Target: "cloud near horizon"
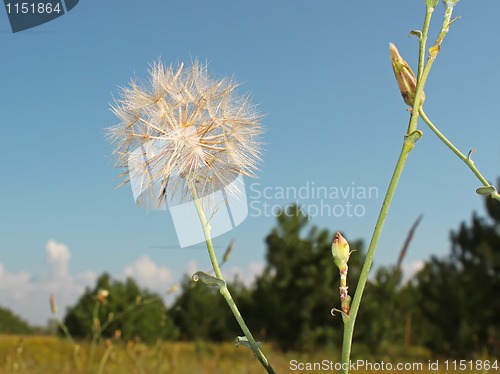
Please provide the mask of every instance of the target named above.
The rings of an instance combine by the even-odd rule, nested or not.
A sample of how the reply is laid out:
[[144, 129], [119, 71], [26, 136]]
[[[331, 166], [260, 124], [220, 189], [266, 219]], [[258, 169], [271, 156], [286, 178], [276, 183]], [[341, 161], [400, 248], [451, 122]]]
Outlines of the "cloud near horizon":
[[[44, 326], [52, 316], [49, 304], [49, 297], [52, 292], [55, 296], [59, 318], [63, 318], [67, 307], [74, 304], [83, 293], [86, 287], [94, 287], [98, 274], [91, 270], [75, 274], [70, 274], [69, 265], [72, 255], [68, 246], [50, 238], [45, 247], [45, 267], [42, 275], [36, 275], [23, 271], [11, 274], [0, 261], [0, 306], [8, 309], [33, 325]], [[133, 278], [141, 288], [145, 288], [163, 295], [170, 287], [179, 282], [185, 273], [192, 274], [200, 269], [195, 260], [187, 263], [182, 273], [155, 264], [147, 255], [143, 255], [134, 262], [124, 267], [120, 274], [111, 274], [114, 279], [123, 280], [128, 277]], [[226, 280], [232, 281], [236, 275], [246, 284], [252, 283], [257, 275], [262, 272], [264, 265], [256, 262], [248, 264], [247, 270], [236, 266], [225, 269]], [[168, 304], [176, 297], [170, 294], [165, 300]]]
[[[69, 263], [71, 259], [71, 252], [68, 246], [50, 239], [45, 246], [45, 271], [40, 275], [34, 275], [24, 271], [10, 273], [0, 261], [0, 306], [7, 308], [33, 325], [44, 326], [52, 316], [49, 305], [49, 297], [52, 292], [55, 296], [60, 318], [63, 318], [67, 307], [74, 304], [83, 293], [86, 287], [94, 287], [98, 274], [92, 271], [87, 271], [72, 275], [69, 270]], [[164, 295], [169, 288], [180, 282], [184, 274], [193, 275], [196, 271], [203, 270], [196, 261], [189, 261], [182, 272], [157, 265], [146, 255], [144, 255], [124, 268], [120, 274], [111, 274], [114, 279], [123, 280], [128, 277], [133, 278], [141, 288], [147, 288], [151, 291]], [[226, 266], [222, 269], [227, 281], [234, 281], [235, 276], [246, 285], [252, 284], [257, 276], [263, 272], [265, 264], [260, 262], [251, 262], [245, 267], [234, 265], [230, 267]], [[405, 281], [421, 269], [423, 265], [422, 260], [404, 264], [403, 269]], [[174, 300], [175, 295], [170, 295], [165, 298], [167, 305]]]
[[[49, 304], [49, 297], [52, 292], [55, 296], [59, 317], [63, 317], [68, 306], [73, 305], [83, 293], [86, 287], [94, 287], [98, 274], [92, 271], [87, 271], [72, 275], [69, 271], [69, 264], [71, 257], [71, 252], [68, 246], [52, 239], [47, 242], [45, 249], [45, 269], [41, 275], [34, 275], [27, 272], [10, 273], [0, 261], [0, 306], [8, 309], [34, 325], [44, 326], [52, 316]], [[135, 262], [125, 267], [122, 274], [112, 274], [113, 278], [123, 280], [127, 277], [132, 277], [137, 281], [140, 287], [145, 287], [155, 292], [164, 293], [169, 284], [173, 279], [172, 271], [166, 268], [158, 266], [147, 256], [142, 256]]]

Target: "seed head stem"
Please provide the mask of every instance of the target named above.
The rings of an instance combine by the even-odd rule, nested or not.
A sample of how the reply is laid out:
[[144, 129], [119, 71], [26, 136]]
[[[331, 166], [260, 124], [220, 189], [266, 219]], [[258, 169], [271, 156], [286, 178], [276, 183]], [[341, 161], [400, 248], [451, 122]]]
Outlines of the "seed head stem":
[[[262, 365], [268, 373], [273, 374], [275, 373], [274, 369], [269, 363], [266, 357], [252, 335], [236, 305], [227, 287], [225, 286], [220, 289], [220, 292], [226, 301], [244, 334], [247, 338], [250, 346], [252, 350]], [[209, 255], [216, 277], [221, 280], [225, 281], [222, 274], [214, 249], [210, 233], [210, 226], [208, 222], [202, 205], [198, 197], [196, 187], [190, 184], [190, 190], [203, 230]]]

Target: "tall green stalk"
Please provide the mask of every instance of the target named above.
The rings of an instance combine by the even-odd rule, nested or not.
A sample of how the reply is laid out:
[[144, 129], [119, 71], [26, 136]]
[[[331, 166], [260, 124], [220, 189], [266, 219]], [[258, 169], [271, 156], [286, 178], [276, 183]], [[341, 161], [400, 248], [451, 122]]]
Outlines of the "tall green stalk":
[[408, 156], [413, 148], [415, 143], [422, 135], [418, 130], [413, 133], [405, 136], [402, 148], [380, 211], [375, 227], [374, 231], [361, 272], [356, 291], [353, 299], [348, 317], [344, 319], [344, 324], [343, 347], [341, 360], [342, 364], [342, 373], [348, 373], [354, 327], [364, 289], [366, 284], [378, 241], [380, 237], [384, 223], [386, 218], [398, 183]]
[[220, 282], [214, 282], [219, 288], [220, 292], [225, 299], [239, 325], [247, 339], [249, 345], [259, 361], [269, 374], [274, 374], [275, 372], [262, 351], [259, 345], [255, 340], [239, 311], [228, 289], [220, 268], [214, 249], [211, 237], [211, 228], [209, 223], [206, 218], [202, 204], [198, 197], [195, 186], [190, 185], [190, 190], [202, 227], [208, 252], [216, 277]]
[[89, 361], [87, 366], [89, 371], [94, 363], [95, 354], [97, 346], [98, 341], [100, 337], [102, 331], [99, 317], [100, 301], [96, 299], [94, 306], [92, 316], [92, 337], [90, 346]]
[[417, 77], [418, 77], [411, 115], [407, 131], [400, 154], [391, 178], [374, 230], [360, 276], [349, 314], [343, 317], [344, 324], [343, 347], [341, 359], [342, 367], [341, 373], [347, 374], [349, 370], [349, 365], [354, 328], [362, 297], [364, 291], [375, 252], [394, 194], [409, 154], [422, 134], [417, 128], [419, 114], [424, 98], [424, 87], [433, 63], [439, 51], [441, 43], [449, 29], [453, 7], [453, 5], [447, 4], [443, 25], [440, 33], [434, 46], [430, 48], [429, 58], [424, 67], [425, 51], [425, 44], [427, 40], [430, 20], [437, 2], [433, 0], [426, 1], [426, 14], [423, 31], [419, 33], [419, 63]]

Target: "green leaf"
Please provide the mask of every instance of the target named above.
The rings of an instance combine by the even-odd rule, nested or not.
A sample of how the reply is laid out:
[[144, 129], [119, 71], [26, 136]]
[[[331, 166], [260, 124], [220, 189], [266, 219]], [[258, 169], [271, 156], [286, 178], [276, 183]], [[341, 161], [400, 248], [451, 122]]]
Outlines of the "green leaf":
[[[238, 336], [235, 341], [235, 346], [238, 347], [241, 345], [246, 347], [253, 351], [253, 349], [250, 344], [247, 337], [245, 336]], [[260, 348], [260, 342], [256, 342], [258, 347]]]
[[215, 285], [219, 287], [219, 289], [221, 289], [226, 287], [226, 283], [225, 281], [212, 276], [206, 273], [200, 271], [195, 273], [192, 278], [195, 281], [201, 280], [204, 283], [210, 286], [214, 286]]
[[339, 312], [341, 314], [342, 318], [344, 324], [348, 322], [349, 318], [350, 317], [341, 310], [336, 308], [332, 308], [330, 313], [331, 313], [332, 317], [333, 316], [337, 315], [334, 313]]
[[416, 130], [410, 134], [406, 136], [407, 141], [408, 141], [414, 144], [421, 138], [423, 134], [422, 131], [418, 130]]
[[418, 30], [411, 30], [408, 36], [411, 37], [411, 36], [415, 36], [420, 40], [422, 36], [422, 31]]
[[485, 187], [481, 187], [477, 189], [476, 188], [476, 193], [486, 196], [493, 195], [497, 192], [495, 187], [490, 185], [490, 186]]

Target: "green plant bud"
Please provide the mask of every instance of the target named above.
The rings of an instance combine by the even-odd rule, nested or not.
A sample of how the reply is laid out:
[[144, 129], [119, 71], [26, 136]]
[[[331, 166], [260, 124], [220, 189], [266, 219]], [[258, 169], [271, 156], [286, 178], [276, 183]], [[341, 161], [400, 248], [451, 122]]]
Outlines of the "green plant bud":
[[439, 1], [440, 0], [426, 0], [426, 4], [428, 7], [435, 8], [437, 5]]
[[[399, 52], [394, 44], [390, 43], [389, 47], [393, 70], [402, 96], [405, 103], [413, 108], [416, 92], [417, 80], [412, 70], [408, 64], [401, 56]], [[425, 99], [425, 95], [422, 92], [422, 104]]]
[[338, 231], [333, 239], [332, 246], [332, 253], [334, 260], [335, 264], [340, 268], [346, 265], [349, 259], [350, 253], [351, 253], [349, 245], [346, 239]]

